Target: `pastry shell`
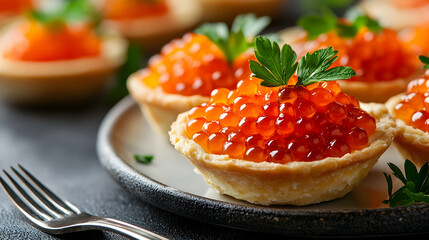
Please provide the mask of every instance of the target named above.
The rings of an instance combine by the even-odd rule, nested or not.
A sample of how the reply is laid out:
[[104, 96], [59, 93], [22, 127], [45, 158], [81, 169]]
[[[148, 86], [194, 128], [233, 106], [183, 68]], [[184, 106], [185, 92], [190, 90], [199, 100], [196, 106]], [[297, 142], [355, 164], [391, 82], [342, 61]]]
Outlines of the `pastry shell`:
[[0, 50], [0, 98], [13, 104], [34, 106], [39, 105], [53, 105], [74, 104], [83, 102], [97, 93], [106, 86], [108, 79], [125, 60], [127, 44], [125, 40], [114, 34], [108, 34], [103, 37], [101, 56], [66, 60], [40, 62], [22, 61], [12, 60], [3, 58]]
[[365, 176], [390, 145], [395, 133], [395, 124], [383, 104], [362, 104], [362, 108], [374, 116], [377, 122], [377, 131], [370, 139], [370, 143], [367, 148], [347, 154], [340, 158], [329, 157], [319, 161], [305, 162], [292, 162], [285, 164], [266, 162], [259, 163], [237, 159], [232, 159], [225, 155], [218, 155], [206, 153], [202, 147], [186, 136], [186, 124], [189, 119], [186, 112], [179, 115], [177, 121], [173, 123], [170, 133], [170, 140], [177, 150], [193, 164], [202, 175], [207, 183], [224, 194], [253, 203], [265, 205], [283, 204], [292, 205], [304, 205], [313, 204], [338, 198], [343, 196], [353, 189]]
[[141, 19], [119, 20], [106, 19], [104, 22], [107, 28], [113, 28], [123, 34], [123, 36], [133, 42], [140, 43], [146, 52], [148, 50], [152, 51], [159, 48], [172, 39], [195, 27], [200, 20], [201, 14], [201, 10], [200, 5], [196, 3], [196, 0], [183, 0], [179, 1], [175, 0], [167, 0], [169, 7], [169, 11], [165, 14], [147, 17]]
[[426, 132], [408, 125], [400, 119], [396, 118], [396, 113], [394, 109], [396, 105], [401, 101], [402, 93], [393, 97], [386, 102], [386, 106], [390, 114], [395, 118], [397, 130], [397, 133], [394, 140], [394, 144], [399, 152], [403, 157], [405, 159], [409, 159], [415, 164], [420, 167], [425, 163], [429, 161], [429, 133]]
[[141, 78], [139, 72], [138, 72], [131, 75], [128, 80], [127, 84], [130, 94], [138, 103], [144, 115], [148, 120], [152, 127], [158, 131], [164, 136], [168, 137], [168, 132], [172, 123], [176, 120], [178, 114], [189, 110], [193, 107], [209, 101], [209, 97], [204, 97], [200, 95], [186, 96], [166, 93], [159, 87], [154, 89], [147, 86]]
[[[342, 80], [336, 81], [340, 84], [342, 91], [354, 97], [362, 102], [369, 102], [384, 103], [391, 97], [397, 94], [404, 92], [406, 89], [409, 81], [413, 79], [422, 72], [417, 72], [406, 79], [401, 78], [390, 81], [377, 81], [373, 82], [351, 81], [346, 81]], [[284, 30], [280, 32], [280, 36], [283, 42], [289, 44], [293, 46], [295, 44], [306, 35], [304, 30], [298, 27], [293, 27]]]
[[419, 25], [424, 22], [429, 22], [429, 15], [427, 14], [429, 11], [429, 4], [421, 7], [411, 8], [399, 8], [395, 6], [392, 0], [365, 0], [358, 3], [358, 8], [362, 9], [366, 13], [373, 18], [377, 19], [383, 27], [384, 26], [398, 30]]

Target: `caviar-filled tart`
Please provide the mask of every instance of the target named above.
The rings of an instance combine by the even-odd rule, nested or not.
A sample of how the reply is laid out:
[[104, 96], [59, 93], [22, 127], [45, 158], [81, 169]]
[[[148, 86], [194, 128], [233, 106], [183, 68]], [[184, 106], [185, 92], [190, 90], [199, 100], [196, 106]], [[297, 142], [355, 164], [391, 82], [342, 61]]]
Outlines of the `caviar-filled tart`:
[[[386, 105], [391, 115], [395, 118], [397, 127], [397, 134], [394, 141], [396, 147], [403, 157], [412, 161], [418, 166], [421, 167], [425, 163], [429, 161], [429, 77], [429, 73], [427, 70], [424, 75], [410, 82], [406, 93], [400, 94], [393, 97], [386, 102]], [[420, 57], [426, 64], [426, 68], [429, 68], [429, 58], [422, 56]]]
[[238, 16], [230, 31], [225, 23], [204, 24], [193, 33], [186, 33], [182, 39], [175, 39], [163, 47], [160, 54], [154, 56], [150, 59], [147, 67], [131, 75], [127, 83], [130, 94], [139, 104], [145, 116], [153, 127], [158, 130], [167, 137], [172, 122], [176, 119], [178, 114], [188, 110], [209, 100], [212, 90], [219, 88], [233, 89], [240, 80], [250, 76], [251, 72], [248, 66], [248, 59], [255, 59], [252, 51], [248, 50], [252, 47], [253, 37], [269, 24], [268, 17], [257, 18], [251, 14]]
[[103, 1], [102, 7], [105, 18], [105, 23], [107, 27], [115, 28], [120, 32], [128, 39], [134, 42], [141, 43], [146, 51], [151, 51], [154, 49], [159, 48], [168, 41], [194, 28], [200, 21], [202, 13], [197, 0], [105, 0]]
[[236, 0], [232, 1], [228, 0], [197, 0], [201, 3], [203, 12], [203, 20], [209, 22], [217, 21], [221, 21], [231, 23], [236, 16], [243, 13], [253, 13], [259, 16], [267, 16], [274, 17], [278, 16], [281, 12], [281, 10], [286, 1], [284, 0]]
[[427, 0], [382, 0], [364, 0], [359, 3], [358, 7], [375, 19], [379, 20], [383, 25], [397, 30], [406, 28], [411, 27], [417, 26], [423, 22], [429, 22], [429, 15], [427, 14], [429, 11], [429, 1]]
[[105, 32], [101, 29], [96, 31], [89, 2], [85, 0], [77, 0], [68, 2], [54, 12], [44, 12], [40, 10], [36, 10], [30, 13], [24, 18], [9, 26], [0, 36], [0, 97], [12, 103], [27, 105], [44, 105], [73, 104], [82, 102], [93, 96], [104, 87], [108, 79], [124, 61], [127, 44], [125, 40], [115, 34]]
[[238, 93], [232, 104], [227, 102], [228, 89], [215, 90], [209, 102], [179, 115], [170, 132], [170, 139], [175, 148], [193, 164], [203, 176], [206, 182], [224, 194], [253, 203], [265, 205], [281, 204], [296, 205], [308, 205], [330, 200], [344, 196], [364, 178], [378, 159], [389, 146], [395, 133], [395, 124], [383, 104], [360, 104], [356, 99], [343, 93], [337, 83], [331, 80], [346, 79], [355, 75], [354, 71], [347, 67], [337, 67], [328, 69], [337, 58], [337, 52], [330, 48], [322, 49], [306, 55], [296, 64], [296, 55], [289, 45], [284, 45], [281, 53], [278, 45], [263, 37], [257, 37], [255, 53], [257, 59], [262, 65], [252, 60], [250, 67], [255, 76], [246, 80], [242, 85], [237, 87]]
[[391, 29], [381, 27], [377, 22], [367, 16], [363, 15], [356, 17], [354, 21], [350, 21], [343, 19], [338, 19], [332, 12], [327, 12], [318, 16], [305, 16], [298, 21], [299, 27], [284, 30], [280, 35], [284, 42], [292, 45], [293, 49], [301, 56], [307, 52], [311, 52], [318, 49], [331, 46], [339, 51], [339, 61], [333, 65], [351, 66], [356, 71], [357, 75], [347, 80], [341, 80], [339, 83], [343, 91], [363, 102], [373, 102], [384, 103], [391, 97], [405, 91], [408, 82], [420, 74], [420, 66], [415, 56], [416, 54], [411, 47], [400, 39], [397, 32]]

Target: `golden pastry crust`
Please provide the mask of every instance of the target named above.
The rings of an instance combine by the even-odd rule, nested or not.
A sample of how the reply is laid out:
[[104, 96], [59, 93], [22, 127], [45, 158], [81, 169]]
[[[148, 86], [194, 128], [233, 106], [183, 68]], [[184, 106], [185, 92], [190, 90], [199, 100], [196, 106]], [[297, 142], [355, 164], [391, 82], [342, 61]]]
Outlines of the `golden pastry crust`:
[[200, 0], [204, 13], [203, 20], [208, 22], [219, 21], [231, 23], [237, 15], [244, 13], [254, 13], [259, 16], [269, 16], [274, 17], [279, 15], [282, 4], [285, 4], [285, 0], [223, 0]]
[[403, 121], [396, 117], [396, 113], [394, 109], [397, 103], [401, 101], [402, 93], [393, 97], [386, 102], [386, 106], [390, 114], [395, 118], [397, 130], [397, 133], [394, 140], [394, 144], [404, 159], [408, 159], [414, 162], [417, 166], [421, 167], [424, 163], [429, 161], [429, 133], [425, 132], [421, 130], [408, 125]]
[[292, 162], [284, 164], [265, 162], [258, 163], [237, 159], [232, 159], [225, 155], [218, 155], [206, 153], [202, 147], [186, 136], [186, 124], [189, 119], [186, 112], [179, 115], [177, 121], [173, 123], [170, 133], [170, 140], [177, 150], [193, 164], [203, 176], [206, 182], [224, 194], [253, 203], [265, 205], [281, 204], [300, 205], [307, 205], [330, 200], [344, 196], [364, 178], [378, 159], [390, 145], [395, 133], [395, 124], [384, 105], [374, 104], [362, 104], [362, 108], [374, 116], [377, 122], [377, 131], [369, 140], [370, 144], [366, 149], [347, 154], [340, 158], [329, 157], [319, 161], [305, 162]]
[[139, 72], [138, 72], [131, 75], [128, 80], [127, 84], [130, 94], [138, 103], [146, 117], [152, 126], [163, 134], [167, 136], [167, 134], [170, 129], [171, 124], [177, 119], [177, 115], [203, 103], [209, 101], [209, 98], [200, 95], [186, 96], [175, 94], [164, 93], [161, 88], [156, 88], [154, 89], [147, 86], [144, 83], [141, 78]]
[[117, 21], [113, 20], [105, 20], [104, 24], [105, 24], [107, 28], [112, 28], [116, 29], [120, 32], [127, 38], [135, 42], [139, 42], [144, 46], [145, 50], [149, 50], [153, 48], [158, 48], [168, 41], [186, 31], [191, 29], [199, 22], [201, 15], [201, 10], [199, 6], [196, 2], [196, 0], [183, 0], [179, 1], [175, 0], [168, 0], [169, 10], [166, 14], [157, 16], [146, 17], [143, 19], [134, 19]]
[[5, 100], [16, 104], [33, 105], [76, 103], [85, 100], [101, 90], [105, 85], [108, 79], [111, 75], [125, 60], [125, 56], [127, 45], [126, 41], [117, 35], [109, 32], [103, 39], [101, 55], [96, 57], [84, 58], [70, 60], [66, 60], [39, 62], [21, 61], [6, 59], [2, 57], [0, 45], [0, 96]]
[[377, 19], [381, 24], [383, 26], [398, 30], [419, 25], [423, 22], [429, 22], [429, 15], [427, 14], [429, 11], [429, 5], [424, 6], [422, 7], [406, 9], [407, 8], [397, 8], [391, 0], [364, 0], [359, 3], [358, 7], [362, 9], [366, 13], [373, 18]]
[[[384, 103], [391, 97], [397, 94], [404, 92], [406, 89], [409, 81], [415, 78], [416, 76], [421, 74], [421, 72], [415, 72], [417, 73], [406, 79], [401, 78], [390, 81], [361, 82], [355, 81], [336, 81], [340, 84], [342, 91], [354, 97], [362, 102], [369, 102]], [[293, 47], [294, 43], [295, 44], [306, 35], [304, 30], [298, 27], [293, 27], [284, 30], [280, 32], [280, 36], [283, 42], [289, 44]]]

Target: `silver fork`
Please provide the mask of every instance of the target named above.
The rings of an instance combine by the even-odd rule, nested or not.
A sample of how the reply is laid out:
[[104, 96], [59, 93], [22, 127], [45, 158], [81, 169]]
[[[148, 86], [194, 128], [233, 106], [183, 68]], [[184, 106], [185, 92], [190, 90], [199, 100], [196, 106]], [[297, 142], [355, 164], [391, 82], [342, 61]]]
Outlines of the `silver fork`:
[[[14, 186], [16, 190], [13, 190], [7, 182], [0, 177], [0, 182], [9, 197], [15, 205], [24, 215], [30, 222], [33, 226], [44, 232], [52, 234], [61, 234], [89, 230], [105, 230], [117, 233], [130, 238], [142, 240], [169, 240], [159, 235], [131, 224], [126, 223], [115, 219], [98, 217], [90, 215], [82, 211], [74, 205], [67, 201], [60, 198], [47, 188], [30, 173], [20, 165], [18, 165], [23, 174], [12, 167], [10, 168], [21, 181], [21, 185], [3, 169], [3, 171], [10, 181]], [[32, 192], [34, 196], [32, 196], [22, 187], [22, 183]]]

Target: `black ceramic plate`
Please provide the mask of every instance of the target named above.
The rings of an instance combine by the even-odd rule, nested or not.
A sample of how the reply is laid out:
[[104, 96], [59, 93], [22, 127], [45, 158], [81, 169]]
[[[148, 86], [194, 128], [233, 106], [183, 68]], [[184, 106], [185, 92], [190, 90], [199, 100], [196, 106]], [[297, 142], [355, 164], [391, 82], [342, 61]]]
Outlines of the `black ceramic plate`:
[[[387, 198], [387, 187], [384, 179], [383, 172], [390, 172], [387, 166], [387, 161], [402, 165], [402, 160], [392, 147], [386, 152], [364, 180], [350, 193], [341, 199], [303, 207], [285, 206], [272, 206], [268, 207], [250, 204], [220, 194], [206, 185], [202, 177], [193, 171], [193, 166], [172, 147], [166, 136], [153, 132], [141, 113], [137, 104], [130, 98], [126, 98], [111, 110], [102, 123], [98, 136], [97, 149], [101, 162], [119, 184], [131, 193], [143, 200], [173, 213], [205, 222], [253, 231], [274, 233], [288, 235], [311, 236], [366, 236], [421, 233], [429, 232], [429, 204], [417, 204], [409, 207], [389, 208], [380, 202]], [[154, 158], [151, 164], [145, 164], [137, 163], [132, 156], [136, 154], [153, 154]]]

